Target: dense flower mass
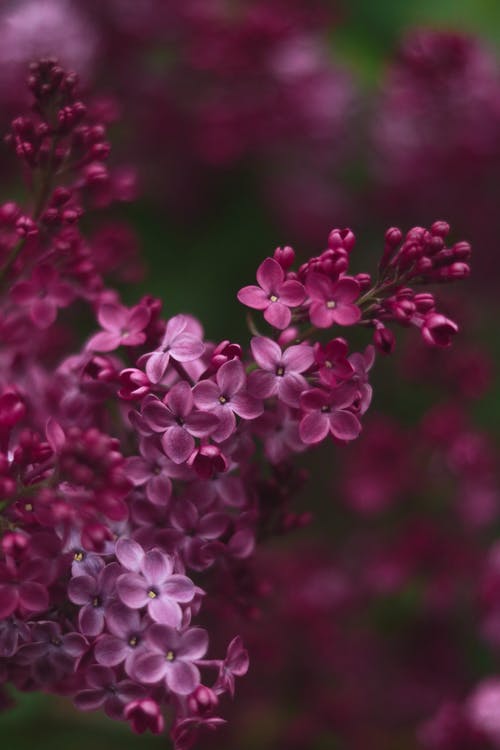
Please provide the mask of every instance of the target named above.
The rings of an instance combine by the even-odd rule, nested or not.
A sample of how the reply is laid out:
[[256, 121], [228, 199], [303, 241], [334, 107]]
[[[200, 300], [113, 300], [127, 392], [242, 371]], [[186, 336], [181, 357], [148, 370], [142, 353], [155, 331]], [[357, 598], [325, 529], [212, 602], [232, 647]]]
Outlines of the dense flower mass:
[[[36, 689], [70, 695], [80, 710], [102, 709], [113, 718], [129, 721], [134, 731], [162, 731], [166, 707], [171, 715], [171, 735], [177, 750], [191, 748], [200, 729], [219, 726], [218, 701], [248, 669], [248, 656], [239, 634], [213, 658], [210, 633], [203, 625], [204, 610], [238, 589], [247, 563], [262, 540], [304, 524], [308, 516], [292, 512], [290, 502], [303, 477], [292, 461], [293, 455], [330, 437], [341, 444], [358, 438], [373, 393], [369, 381], [376, 350], [387, 352], [393, 349], [392, 323], [416, 327], [428, 345], [447, 348], [459, 326], [440, 312], [427, 284], [467, 277], [470, 247], [465, 241], [446, 246], [449, 228], [445, 221], [411, 229], [405, 236], [395, 227], [387, 231], [377, 276], [348, 274], [355, 237], [350, 229], [333, 229], [324, 251], [294, 269], [294, 250], [280, 247], [257, 268], [257, 284], [242, 288], [237, 297], [264, 319], [251, 319], [251, 345], [207, 341], [201, 323], [187, 314], [162, 319], [160, 301], [148, 296], [128, 308], [105, 278], [119, 267], [125, 279], [137, 265], [123, 230], [85, 239], [79, 227], [85, 210], [129, 197], [105, 166], [109, 150], [104, 122], [96, 121], [77, 96], [77, 79], [51, 58], [32, 64], [29, 85], [35, 101], [32, 114], [14, 119], [7, 141], [26, 171], [31, 195], [25, 206], [7, 203], [0, 207], [0, 329], [2, 333], [0, 415], [1, 548], [0, 595], [2, 681], [23, 690]], [[83, 344], [64, 332], [60, 310], [69, 324], [85, 305], [94, 322]], [[372, 332], [374, 345], [353, 352], [345, 336], [356, 324]]]

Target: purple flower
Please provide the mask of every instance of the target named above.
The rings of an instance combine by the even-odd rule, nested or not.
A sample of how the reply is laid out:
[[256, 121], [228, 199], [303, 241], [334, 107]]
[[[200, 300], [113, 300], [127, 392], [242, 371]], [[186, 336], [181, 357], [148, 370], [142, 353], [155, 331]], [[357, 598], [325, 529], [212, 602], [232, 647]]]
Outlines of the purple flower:
[[284, 329], [289, 326], [291, 319], [290, 307], [296, 307], [302, 304], [306, 296], [304, 287], [301, 283], [293, 279], [287, 280], [282, 266], [274, 258], [266, 258], [259, 266], [257, 272], [257, 279], [259, 286], [254, 285], [243, 287], [238, 293], [238, 299], [245, 305], [254, 309], [264, 310], [264, 318], [269, 324], [278, 329]]
[[346, 276], [334, 282], [325, 275], [313, 271], [308, 274], [306, 282], [306, 288], [311, 301], [309, 312], [311, 323], [319, 328], [328, 328], [335, 323], [345, 326], [355, 324], [361, 317], [361, 309], [353, 303], [359, 296], [360, 288], [358, 283], [355, 279]]
[[236, 427], [235, 413], [243, 419], [254, 419], [262, 413], [263, 409], [261, 402], [246, 392], [246, 376], [243, 364], [239, 359], [235, 358], [221, 365], [215, 376], [215, 380], [203, 380], [196, 385], [193, 390], [193, 396], [196, 406], [201, 409], [212, 413], [219, 419], [219, 425], [212, 436], [215, 441], [220, 442], [228, 438], [234, 431]]
[[171, 526], [180, 533], [180, 546], [183, 552], [183, 558], [188, 566], [196, 570], [202, 570], [208, 567], [213, 561], [213, 557], [209, 551], [212, 547], [210, 543], [222, 536], [229, 525], [229, 517], [224, 513], [218, 511], [201, 514], [196, 505], [186, 499], [184, 499], [173, 508], [170, 517]]
[[156, 351], [145, 354], [139, 360], [140, 367], [145, 364], [146, 374], [152, 383], [160, 382], [167, 369], [170, 359], [180, 362], [189, 362], [199, 358], [203, 354], [205, 347], [201, 339], [201, 332], [193, 323], [193, 319], [188, 316], [180, 314], [172, 318], [168, 321], [162, 343]]
[[97, 636], [103, 631], [105, 618], [105, 607], [116, 596], [116, 581], [121, 572], [121, 567], [114, 562], [109, 564], [95, 577], [88, 575], [82, 575], [71, 579], [68, 585], [68, 597], [74, 603], [82, 606], [79, 613], [78, 620], [80, 631], [87, 636]]
[[153, 624], [146, 634], [147, 652], [141, 654], [134, 660], [132, 668], [134, 679], [146, 684], [153, 684], [164, 680], [167, 688], [172, 692], [181, 695], [188, 695], [193, 692], [200, 683], [200, 674], [195, 662], [203, 658], [208, 648], [208, 635], [206, 631], [200, 628], [191, 628], [182, 633], [167, 625]]
[[121, 346], [136, 346], [144, 343], [146, 336], [144, 330], [149, 323], [150, 312], [146, 306], [140, 304], [130, 309], [118, 303], [104, 302], [100, 307], [98, 313], [98, 320], [104, 331], [98, 333], [91, 337], [86, 346], [87, 350], [106, 352], [112, 351]]
[[142, 411], [142, 415], [147, 426], [156, 432], [163, 432], [161, 443], [166, 455], [173, 461], [178, 464], [182, 463], [188, 459], [195, 447], [194, 437], [208, 437], [217, 428], [219, 421], [215, 414], [194, 410], [194, 397], [190, 385], [185, 381], [180, 381], [173, 386], [167, 394], [163, 402], [153, 396], [146, 399]]
[[132, 728], [135, 733], [142, 734], [148, 729], [154, 734], [161, 734], [164, 729], [164, 721], [160, 707], [156, 701], [151, 698], [145, 698], [132, 701], [126, 705], [124, 712], [124, 718], [130, 722]]
[[214, 688], [215, 692], [220, 692], [229, 691], [230, 695], [234, 697], [235, 680], [235, 676], [243, 676], [247, 673], [249, 665], [249, 660], [248, 651], [244, 648], [242, 640], [240, 636], [236, 636], [228, 645], [226, 657], [220, 666], [218, 678]]
[[313, 444], [321, 442], [330, 432], [335, 437], [342, 440], [353, 440], [358, 436], [361, 430], [361, 425], [357, 417], [348, 410], [355, 400], [357, 393], [355, 386], [348, 384], [337, 388], [329, 392], [318, 389], [313, 389], [302, 394], [301, 399], [301, 407], [307, 413], [300, 422], [299, 431], [302, 441], [307, 444]]
[[116, 555], [122, 566], [133, 572], [121, 575], [117, 582], [118, 596], [123, 603], [132, 609], [139, 609], [147, 606], [148, 613], [154, 621], [178, 627], [182, 620], [182, 610], [179, 603], [188, 603], [194, 598], [195, 590], [193, 582], [184, 575], [174, 574], [172, 559], [156, 548], [145, 553], [140, 545], [132, 540], [122, 539], [116, 543]]
[[358, 396], [356, 400], [356, 412], [362, 415], [366, 412], [370, 405], [372, 398], [373, 389], [368, 380], [368, 374], [374, 364], [375, 358], [375, 350], [373, 345], [366, 346], [365, 353], [355, 352], [349, 356], [349, 361], [354, 369], [353, 381], [358, 391]]
[[31, 279], [16, 283], [11, 291], [12, 298], [17, 304], [27, 307], [32, 321], [39, 328], [44, 329], [50, 327], [56, 319], [58, 307], [67, 307], [76, 295], [69, 284], [61, 281], [55, 268], [47, 264], [41, 264], [34, 269]]
[[261, 369], [254, 372], [249, 376], [249, 391], [256, 397], [261, 399], [276, 395], [281, 400], [289, 406], [297, 406], [302, 392], [308, 388], [308, 383], [301, 373], [307, 370], [314, 362], [314, 355], [312, 347], [304, 344], [289, 347], [283, 352], [277, 343], [268, 338], [262, 337], [254, 337], [251, 342], [252, 355]]
[[128, 680], [117, 681], [115, 673], [112, 669], [98, 665], [92, 665], [85, 673], [86, 682], [89, 687], [77, 693], [74, 699], [75, 706], [82, 711], [89, 711], [96, 710], [102, 707], [107, 715], [115, 719], [122, 719], [125, 705], [132, 701], [145, 697], [146, 692], [143, 686]]
[[288, 407], [283, 403], [279, 403], [275, 410], [265, 413], [256, 425], [256, 433], [263, 437], [266, 456], [272, 464], [277, 464], [289, 458], [291, 453], [296, 453], [304, 451], [306, 447], [301, 440], [299, 434], [299, 425], [298, 412]]
[[40, 612], [48, 608], [49, 600], [48, 584], [51, 578], [49, 563], [42, 559], [33, 559], [23, 561], [17, 570], [14, 565], [0, 563], [0, 619], [2, 620], [10, 616], [19, 607], [31, 613]]
[[153, 504], [165, 508], [169, 503], [172, 491], [172, 483], [168, 473], [169, 460], [156, 444], [156, 438], [152, 439], [145, 438], [141, 442], [140, 447], [142, 456], [130, 456], [125, 463], [125, 473], [135, 486], [145, 486], [146, 498]]
[[115, 602], [106, 610], [106, 625], [109, 632], [98, 637], [95, 646], [95, 657], [98, 663], [106, 667], [113, 667], [125, 662], [125, 670], [128, 674], [131, 661], [143, 639], [142, 635], [144, 630], [150, 622], [149, 618], [141, 618], [138, 611], [130, 609], [119, 602]]
[[452, 338], [459, 330], [458, 325], [453, 321], [441, 314], [434, 312], [430, 312], [423, 320], [421, 331], [422, 336], [425, 342], [431, 346], [436, 346], [442, 348], [448, 348], [451, 344]]
[[74, 670], [75, 663], [88, 647], [88, 642], [81, 634], [74, 632], [62, 635], [60, 627], [57, 623], [48, 621], [35, 623], [31, 631], [32, 642], [21, 647], [18, 652], [17, 657], [20, 663], [24, 665], [33, 665], [33, 672], [36, 679], [43, 683], [51, 682], [55, 679], [57, 674], [58, 679]]

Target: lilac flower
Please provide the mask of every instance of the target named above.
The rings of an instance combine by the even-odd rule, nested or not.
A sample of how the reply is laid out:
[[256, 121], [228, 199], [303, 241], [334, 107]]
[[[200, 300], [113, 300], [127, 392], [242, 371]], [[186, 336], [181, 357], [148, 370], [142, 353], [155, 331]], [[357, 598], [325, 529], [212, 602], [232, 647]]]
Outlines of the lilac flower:
[[81, 575], [71, 579], [68, 585], [68, 597], [75, 604], [82, 605], [79, 613], [78, 620], [80, 631], [87, 636], [97, 636], [103, 631], [105, 619], [105, 609], [108, 604], [116, 596], [116, 581], [121, 572], [121, 568], [115, 561], [106, 566], [95, 578], [89, 575]]
[[132, 658], [135, 656], [137, 648], [142, 644], [142, 635], [144, 630], [150, 622], [147, 618], [141, 618], [137, 610], [132, 610], [115, 601], [106, 612], [106, 625], [109, 632], [98, 637], [95, 646], [95, 658], [100, 665], [107, 667], [113, 667], [125, 662], [125, 670], [128, 674]]
[[189, 362], [199, 358], [203, 354], [205, 347], [201, 339], [201, 331], [198, 327], [193, 325], [193, 319], [189, 316], [180, 314], [175, 316], [168, 321], [162, 342], [156, 351], [145, 354], [138, 360], [141, 366], [145, 365], [146, 374], [152, 383], [160, 382], [167, 369], [170, 358], [178, 362]]
[[453, 321], [441, 314], [434, 312], [430, 312], [423, 320], [421, 327], [421, 333], [423, 338], [426, 343], [432, 346], [436, 346], [442, 348], [448, 348], [451, 344], [452, 338], [459, 330], [458, 325]]
[[308, 388], [308, 384], [302, 373], [308, 369], [314, 362], [313, 348], [305, 344], [288, 347], [283, 353], [277, 343], [268, 338], [262, 337], [254, 337], [251, 342], [252, 355], [261, 369], [254, 372], [249, 376], [249, 391], [256, 397], [261, 399], [276, 395], [281, 400], [289, 406], [297, 406], [302, 392]]
[[99, 307], [98, 320], [104, 331], [93, 335], [86, 345], [87, 350], [106, 352], [112, 351], [121, 346], [136, 346], [142, 344], [146, 338], [144, 331], [150, 319], [150, 312], [146, 306], [139, 304], [130, 309], [117, 303], [105, 302]]
[[48, 586], [51, 576], [49, 563], [43, 559], [32, 559], [23, 561], [18, 568], [11, 564], [0, 563], [0, 620], [12, 615], [18, 607], [31, 613], [41, 612], [48, 608], [49, 598]]
[[134, 732], [140, 734], [144, 733], [148, 729], [154, 734], [160, 734], [164, 729], [164, 721], [160, 707], [156, 701], [151, 698], [145, 698], [132, 701], [126, 705], [124, 712], [124, 718], [129, 721]]
[[254, 419], [262, 413], [263, 409], [261, 402], [246, 392], [246, 375], [243, 365], [239, 359], [235, 358], [223, 364], [218, 370], [214, 380], [203, 380], [196, 385], [193, 390], [193, 396], [196, 406], [203, 410], [212, 412], [219, 419], [219, 425], [212, 435], [215, 441], [220, 442], [228, 438], [234, 431], [236, 427], [235, 413], [243, 419]]
[[291, 319], [290, 307], [296, 307], [302, 304], [306, 296], [303, 284], [293, 279], [287, 280], [282, 266], [274, 258], [266, 258], [260, 265], [257, 271], [257, 279], [259, 286], [254, 285], [243, 287], [238, 293], [238, 300], [248, 307], [259, 310], [264, 310], [264, 317], [267, 322], [274, 327], [282, 330], [289, 326]]
[[359, 352], [352, 353], [349, 357], [349, 363], [354, 367], [354, 373], [352, 381], [356, 386], [358, 391], [358, 397], [355, 403], [356, 413], [363, 415], [369, 407], [372, 399], [373, 390], [368, 379], [368, 374], [374, 364], [375, 358], [375, 350], [373, 346], [369, 344], [363, 353]]
[[30, 629], [27, 624], [20, 619], [11, 617], [0, 620], [0, 658], [8, 658], [12, 656], [18, 651], [19, 641], [24, 642], [30, 640]]
[[142, 456], [130, 456], [125, 463], [125, 471], [127, 476], [136, 487], [144, 486], [147, 499], [153, 504], [165, 508], [169, 503], [172, 491], [172, 483], [168, 473], [171, 463], [157, 445], [155, 439], [144, 438], [140, 445]]
[[265, 451], [266, 456], [272, 464], [277, 464], [286, 460], [292, 454], [304, 451], [306, 447], [299, 436], [299, 423], [298, 412], [288, 407], [283, 403], [279, 403], [275, 411], [266, 413], [260, 418], [256, 427], [257, 434], [261, 435], [264, 441]]
[[226, 724], [226, 720], [216, 716], [203, 717], [196, 715], [176, 721], [171, 731], [170, 736], [174, 743], [174, 750], [191, 750], [197, 741], [201, 729], [206, 729], [212, 731], [216, 730]]
[[361, 430], [360, 422], [354, 414], [348, 410], [356, 396], [356, 388], [349, 384], [337, 388], [329, 392], [318, 389], [313, 389], [301, 394], [301, 407], [306, 413], [300, 422], [299, 429], [300, 436], [304, 443], [309, 444], [319, 443], [330, 433], [335, 437], [342, 440], [353, 440], [358, 436]]
[[89, 711], [96, 710], [102, 707], [107, 715], [115, 719], [122, 719], [125, 705], [132, 701], [145, 697], [146, 691], [143, 686], [129, 680], [117, 680], [116, 674], [112, 669], [98, 665], [94, 665], [86, 669], [85, 676], [88, 689], [81, 690], [75, 695], [74, 702], [76, 707], [83, 711]]
[[145, 400], [142, 413], [146, 425], [156, 432], [162, 432], [161, 444], [167, 456], [178, 465], [188, 459], [195, 447], [194, 437], [207, 437], [212, 434], [219, 424], [219, 420], [215, 414], [194, 410], [194, 395], [187, 381], [180, 381], [173, 386], [167, 394], [163, 402], [153, 396]]
[[308, 274], [306, 282], [306, 288], [311, 301], [309, 312], [311, 323], [319, 328], [328, 328], [336, 323], [345, 326], [355, 324], [361, 318], [361, 309], [352, 303], [359, 297], [360, 288], [358, 283], [355, 279], [346, 276], [334, 282], [325, 275], [313, 271]]
[[32, 322], [38, 327], [44, 329], [50, 327], [56, 320], [58, 307], [67, 307], [76, 295], [68, 283], [61, 281], [55, 268], [47, 264], [41, 264], [34, 269], [31, 280], [20, 281], [14, 285], [11, 291], [12, 299], [18, 304], [28, 308]]
[[178, 627], [182, 620], [182, 610], [179, 603], [188, 603], [194, 598], [195, 588], [191, 580], [183, 575], [173, 574], [173, 560], [156, 548], [144, 553], [141, 546], [132, 540], [120, 539], [116, 546], [116, 555], [122, 566], [133, 572], [124, 574], [119, 577], [117, 583], [118, 596], [123, 603], [132, 609], [139, 609], [147, 606], [148, 613], [154, 621]]
[[132, 672], [135, 679], [142, 683], [149, 684], [154, 684], [164, 680], [168, 690], [179, 695], [188, 695], [193, 692], [200, 683], [200, 674], [195, 661], [202, 659], [208, 649], [208, 635], [206, 631], [200, 628], [191, 628], [182, 633], [167, 625], [153, 624], [146, 634], [147, 652], [137, 656], [133, 663]]
[[176, 505], [172, 511], [170, 519], [173, 528], [180, 532], [179, 542], [183, 552], [183, 557], [187, 565], [195, 570], [202, 570], [208, 567], [213, 561], [213, 555], [209, 554], [210, 543], [222, 536], [229, 525], [229, 517], [224, 513], [216, 511], [202, 514], [194, 503], [186, 499]]
[[243, 676], [247, 673], [249, 665], [249, 660], [248, 651], [244, 648], [242, 640], [240, 636], [236, 636], [230, 643], [227, 649], [226, 658], [221, 662], [217, 681], [214, 687], [215, 692], [224, 692], [228, 690], [230, 695], [234, 697], [235, 676]]
[[62, 634], [60, 626], [56, 622], [47, 621], [35, 623], [31, 631], [32, 642], [22, 646], [19, 650], [17, 656], [20, 663], [26, 665], [33, 665], [33, 672], [36, 679], [43, 683], [51, 682], [56, 675], [60, 678], [74, 670], [75, 663], [82, 655], [88, 647], [88, 642], [81, 634], [74, 632]]
[[335, 386], [342, 381], [348, 380], [354, 374], [354, 369], [347, 357], [348, 347], [347, 342], [342, 338], [336, 338], [324, 345], [318, 343], [315, 347], [315, 353], [316, 363], [319, 368], [319, 376], [322, 382], [330, 387]]

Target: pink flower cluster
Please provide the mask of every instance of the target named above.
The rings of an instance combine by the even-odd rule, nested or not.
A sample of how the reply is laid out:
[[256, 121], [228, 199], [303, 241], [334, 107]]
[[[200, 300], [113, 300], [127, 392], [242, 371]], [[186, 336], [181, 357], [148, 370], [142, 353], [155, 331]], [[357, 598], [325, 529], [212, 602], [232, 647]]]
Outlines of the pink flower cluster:
[[[245, 674], [249, 659], [239, 636], [232, 638], [222, 659], [207, 658], [210, 633], [201, 626], [204, 608], [243, 586], [244, 565], [262, 539], [304, 524], [308, 514], [293, 513], [289, 503], [302, 478], [290, 458], [331, 435], [340, 443], [357, 439], [372, 394], [368, 376], [374, 360], [374, 346], [352, 352], [335, 327], [364, 326], [375, 328], [375, 344], [385, 351], [379, 340], [389, 321], [418, 326], [428, 344], [445, 345], [458, 326], [438, 313], [430, 292], [415, 293], [413, 285], [467, 276], [470, 247], [464, 242], [445, 248], [446, 223], [411, 230], [403, 242], [399, 230], [389, 230], [378, 277], [372, 285], [369, 274], [347, 275], [349, 256], [356, 242], [351, 230], [332, 230], [325, 250], [293, 271], [294, 250], [280, 247], [258, 267], [256, 285], [239, 290], [240, 302], [263, 312], [270, 329], [260, 333], [252, 321], [253, 337], [247, 350], [230, 341], [209, 342], [196, 318], [183, 314], [162, 320], [160, 301], [148, 296], [127, 308], [102, 276], [130, 258], [130, 246], [119, 232], [103, 233], [87, 242], [79, 230], [79, 219], [97, 187], [100, 205], [118, 196], [104, 163], [109, 151], [103, 124], [87, 120], [85, 107], [76, 97], [76, 77], [48, 58], [32, 66], [29, 83], [35, 102], [33, 116], [14, 120], [8, 140], [26, 170], [32, 208], [3, 204], [0, 264], [0, 327], [2, 331], [0, 411], [0, 530], [0, 674], [2, 683], [70, 695], [81, 710], [101, 708], [114, 718], [129, 721], [135, 731], [162, 731], [166, 707], [172, 715], [171, 735], [177, 750], [191, 748], [201, 728], [214, 729], [224, 721], [217, 715], [220, 695], [233, 694], [235, 677]], [[81, 302], [87, 302], [100, 328], [79, 349], [74, 334]], [[59, 324], [59, 309], [64, 307], [67, 332]]]

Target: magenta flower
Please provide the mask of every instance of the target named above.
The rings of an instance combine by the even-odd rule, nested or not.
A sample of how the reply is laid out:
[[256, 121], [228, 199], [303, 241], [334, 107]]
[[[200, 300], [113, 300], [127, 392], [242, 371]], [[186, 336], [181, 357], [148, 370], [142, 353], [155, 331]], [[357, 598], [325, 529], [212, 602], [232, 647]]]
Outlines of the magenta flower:
[[315, 347], [315, 355], [316, 363], [319, 368], [319, 375], [322, 382], [330, 387], [335, 386], [341, 381], [349, 379], [354, 374], [354, 368], [347, 358], [348, 350], [347, 342], [341, 338], [336, 338], [324, 345], [318, 343]]
[[304, 344], [289, 347], [283, 352], [277, 343], [266, 337], [254, 337], [251, 342], [252, 355], [261, 369], [254, 372], [249, 376], [249, 391], [256, 397], [260, 399], [276, 396], [289, 406], [298, 406], [300, 394], [308, 388], [308, 384], [302, 373], [314, 364], [314, 353], [311, 346]]
[[197, 327], [193, 325], [193, 320], [188, 316], [180, 314], [175, 316], [168, 321], [162, 342], [156, 351], [145, 354], [139, 360], [140, 367], [145, 364], [145, 371], [150, 381], [155, 384], [161, 381], [167, 369], [170, 359], [183, 363], [192, 361], [199, 358], [203, 354], [205, 346], [201, 339], [201, 330], [197, 330]]
[[246, 376], [244, 367], [240, 360], [236, 358], [223, 364], [218, 370], [215, 376], [215, 380], [203, 380], [196, 385], [193, 390], [193, 396], [196, 406], [215, 415], [219, 422], [217, 429], [213, 432], [212, 436], [215, 441], [220, 442], [228, 438], [234, 431], [236, 427], [235, 413], [243, 419], [254, 419], [262, 413], [263, 409], [261, 402], [246, 392]]
[[89, 687], [77, 693], [74, 699], [75, 706], [82, 711], [92, 711], [102, 707], [106, 714], [112, 718], [117, 719], [123, 718], [125, 706], [132, 701], [145, 697], [146, 691], [144, 687], [129, 680], [118, 680], [113, 669], [98, 665], [94, 665], [89, 667], [85, 673], [86, 682]]
[[182, 633], [167, 625], [153, 624], [148, 631], [146, 635], [147, 652], [141, 654], [134, 660], [132, 670], [134, 679], [146, 684], [153, 684], [164, 680], [168, 690], [179, 695], [188, 695], [193, 692], [200, 683], [200, 674], [195, 662], [203, 658], [208, 648], [208, 635], [206, 631], [200, 628], [191, 628]]
[[60, 678], [73, 671], [77, 660], [82, 656], [88, 646], [88, 642], [81, 634], [74, 632], [62, 634], [60, 626], [54, 622], [37, 622], [32, 629], [32, 642], [20, 647], [17, 656], [21, 665], [33, 665], [33, 674], [42, 684], [51, 681], [56, 677]]
[[132, 701], [126, 705], [124, 712], [124, 718], [129, 721], [132, 728], [135, 733], [142, 734], [148, 729], [154, 734], [159, 734], [163, 732], [164, 728], [164, 719], [160, 707], [156, 701], [151, 698], [145, 698]]
[[182, 620], [182, 610], [179, 603], [188, 603], [194, 598], [195, 590], [193, 582], [184, 575], [173, 574], [173, 564], [171, 558], [156, 548], [145, 553], [140, 545], [132, 540], [122, 539], [116, 543], [116, 555], [122, 566], [132, 572], [123, 574], [118, 578], [117, 585], [118, 596], [123, 603], [132, 609], [140, 609], [146, 606], [149, 615], [154, 621], [178, 627]]
[[131, 456], [125, 460], [125, 474], [136, 487], [145, 487], [146, 496], [149, 502], [160, 507], [166, 507], [169, 503], [172, 491], [172, 484], [169, 474], [169, 466], [173, 465], [160, 449], [156, 442], [158, 438], [145, 438], [140, 442], [141, 456]]
[[105, 607], [116, 597], [116, 581], [121, 572], [121, 567], [114, 562], [107, 565], [95, 578], [89, 575], [81, 575], [71, 579], [68, 585], [68, 598], [75, 604], [82, 605], [79, 613], [78, 620], [80, 631], [87, 636], [97, 636], [103, 631], [105, 620]]
[[17, 570], [13, 563], [0, 563], [0, 620], [5, 619], [15, 612], [18, 607], [30, 613], [37, 613], [47, 609], [49, 601], [48, 585], [51, 579], [50, 565], [44, 559], [33, 559], [23, 561]]
[[150, 313], [146, 306], [139, 304], [130, 309], [118, 303], [105, 302], [99, 307], [98, 320], [104, 331], [93, 335], [86, 345], [87, 350], [106, 352], [112, 351], [121, 346], [136, 346], [144, 343], [146, 336], [144, 330], [149, 323]]
[[240, 636], [236, 636], [228, 645], [226, 657], [221, 664], [217, 681], [214, 690], [222, 692], [227, 690], [231, 696], [234, 696], [235, 682], [235, 676], [243, 676], [247, 673], [249, 665], [249, 658], [248, 651], [244, 648], [242, 640]]
[[263, 310], [265, 320], [272, 326], [281, 330], [289, 326], [291, 319], [290, 307], [297, 307], [303, 303], [306, 296], [304, 286], [299, 282], [293, 279], [286, 280], [285, 272], [279, 262], [272, 258], [266, 258], [259, 266], [256, 274], [259, 286], [252, 285], [244, 287], [237, 293], [238, 300], [245, 305], [254, 309]]
[[194, 396], [190, 386], [186, 381], [180, 381], [173, 386], [167, 394], [163, 402], [153, 396], [145, 400], [142, 413], [146, 425], [156, 432], [162, 432], [161, 443], [166, 455], [177, 464], [182, 463], [188, 459], [195, 447], [194, 437], [203, 438], [212, 434], [219, 424], [216, 414], [193, 410]]
[[18, 304], [28, 309], [32, 322], [39, 328], [44, 329], [50, 327], [56, 320], [58, 307], [67, 307], [76, 295], [68, 283], [61, 281], [55, 268], [47, 264], [41, 264], [34, 269], [31, 280], [20, 281], [14, 285], [11, 291], [11, 297]]
[[341, 440], [353, 440], [358, 436], [361, 430], [361, 425], [357, 417], [347, 409], [352, 405], [357, 393], [356, 388], [350, 385], [341, 386], [329, 392], [318, 389], [313, 389], [301, 395], [301, 407], [306, 413], [299, 424], [299, 433], [303, 442], [307, 444], [313, 444], [321, 442], [330, 432], [333, 436]]
[[125, 670], [129, 674], [129, 667], [138, 647], [142, 644], [142, 635], [145, 628], [150, 623], [149, 618], [142, 618], [137, 610], [132, 610], [118, 602], [113, 602], [106, 612], [106, 625], [109, 632], [98, 637], [95, 646], [95, 658], [100, 665], [107, 667], [113, 667], [125, 661]]
[[442, 348], [446, 348], [451, 345], [452, 337], [457, 333], [459, 329], [457, 324], [443, 315], [435, 312], [431, 312], [424, 318], [421, 330], [422, 337], [426, 343], [432, 346], [436, 346]]
[[327, 328], [335, 324], [347, 326], [357, 323], [361, 316], [361, 309], [352, 303], [359, 297], [360, 289], [358, 282], [354, 279], [346, 276], [334, 282], [325, 275], [313, 271], [308, 274], [306, 282], [306, 289], [311, 301], [309, 312], [311, 323], [319, 328]]

